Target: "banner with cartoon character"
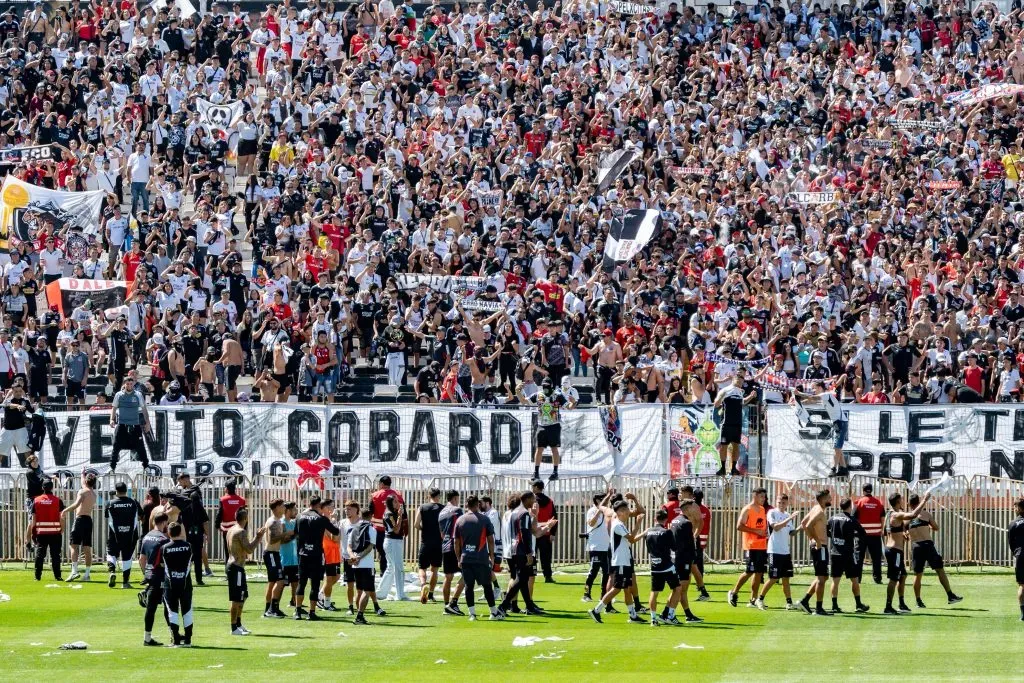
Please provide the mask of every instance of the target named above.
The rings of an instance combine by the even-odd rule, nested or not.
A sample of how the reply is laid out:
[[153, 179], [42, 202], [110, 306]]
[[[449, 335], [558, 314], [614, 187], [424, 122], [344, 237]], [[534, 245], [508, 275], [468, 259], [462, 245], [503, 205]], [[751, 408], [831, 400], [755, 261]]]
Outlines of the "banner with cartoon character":
[[[721, 417], [712, 406], [684, 405], [670, 405], [668, 412], [668, 422], [670, 447], [669, 462], [669, 477], [674, 478], [701, 476], [714, 476], [721, 466], [719, 447], [721, 436]], [[754, 445], [750, 438], [749, 420], [755, 419], [756, 412], [748, 411], [744, 426], [737, 468], [742, 473], [746, 473], [750, 467], [749, 457]]]
[[84, 229], [97, 224], [106, 193], [102, 191], [80, 192], [63, 192], [32, 185], [9, 175], [4, 180], [0, 192], [0, 252], [8, 252], [10, 248], [24, 241], [34, 241], [37, 233], [44, 229], [52, 235], [68, 227]]

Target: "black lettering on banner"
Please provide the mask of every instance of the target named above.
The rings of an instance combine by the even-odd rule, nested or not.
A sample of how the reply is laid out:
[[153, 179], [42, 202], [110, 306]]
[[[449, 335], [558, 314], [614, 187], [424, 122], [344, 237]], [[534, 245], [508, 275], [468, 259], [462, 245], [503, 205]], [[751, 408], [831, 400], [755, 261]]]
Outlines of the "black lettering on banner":
[[808, 418], [805, 427], [798, 430], [801, 439], [818, 441], [828, 439], [833, 427], [833, 423], [825, 410], [808, 410]]
[[197, 461], [195, 464], [195, 471], [194, 478], [198, 479], [202, 477], [207, 477], [213, 473], [214, 467], [212, 463], [208, 461]]
[[986, 442], [991, 442], [996, 440], [999, 417], [1009, 415], [1008, 410], [986, 410], [981, 412], [984, 422], [984, 433], [983, 440]]
[[947, 473], [952, 477], [954, 474], [953, 467], [957, 458], [954, 453], [950, 451], [926, 451], [919, 454], [920, 462], [919, 479], [924, 480], [936, 478], [943, 473]]
[[870, 474], [874, 474], [874, 457], [873, 453], [866, 451], [848, 451], [844, 450], [843, 453], [847, 466], [851, 473], [862, 472]]
[[[1024, 451], [1018, 450], [1014, 450], [1013, 459], [1011, 463], [1004, 451], [998, 449], [990, 450], [990, 471], [989, 476], [999, 478], [1007, 478], [1019, 480], [1024, 478]], [[1018, 413], [1023, 411], [1014, 411]]]
[[[522, 450], [521, 422], [513, 415], [506, 412], [496, 412], [491, 415], [490, 425], [491, 453], [491, 464], [502, 465], [511, 465], [520, 457]], [[507, 430], [509, 447], [507, 452], [502, 450], [503, 430]]]
[[250, 460], [251, 470], [250, 476], [254, 478], [261, 475], [261, 463], [258, 459], [254, 458]]
[[395, 410], [374, 410], [370, 412], [369, 462], [392, 462], [398, 460], [399, 452], [400, 418]]
[[[319, 417], [310, 410], [299, 409], [290, 412], [288, 416], [288, 425], [287, 429], [288, 439], [288, 450], [289, 456], [296, 460], [305, 459], [314, 460], [320, 457], [320, 444], [316, 441], [308, 442], [308, 436], [304, 437], [302, 430], [304, 425], [307, 433], [319, 433], [321, 429], [321, 423]], [[304, 449], [301, 445], [305, 440], [308, 444]]]
[[347, 465], [338, 465], [336, 464], [332, 466], [332, 476], [336, 477], [341, 476], [347, 474], [351, 472], [351, 467]]
[[196, 437], [195, 428], [196, 422], [203, 419], [205, 415], [205, 410], [190, 409], [188, 410], [174, 410], [175, 419], [179, 422], [183, 423], [182, 444], [182, 452], [180, 460], [185, 461], [195, 460], [197, 455], [196, 450]]
[[68, 467], [72, 446], [74, 442], [80, 416], [70, 416], [66, 418], [66, 432], [62, 437], [58, 437], [56, 418], [47, 416], [45, 420], [47, 435], [54, 463], [58, 467]]
[[153, 411], [153, 417], [151, 421], [151, 430], [144, 432], [144, 437], [151, 461], [167, 461], [167, 444], [168, 422], [167, 411], [163, 410]]
[[[236, 458], [242, 455], [244, 447], [243, 422], [241, 413], [236, 409], [219, 409], [214, 412], [213, 419], [213, 449], [219, 458]], [[225, 443], [225, 425], [229, 425], [232, 433], [230, 445]]]
[[273, 477], [287, 475], [290, 471], [290, 464], [282, 461], [275, 461], [270, 464], [268, 475]]
[[941, 436], [926, 436], [923, 432], [932, 431], [937, 431], [942, 432], [945, 428], [944, 422], [939, 424], [930, 424], [924, 421], [934, 419], [943, 419], [945, 414], [941, 411], [932, 411], [911, 411], [909, 415], [908, 426], [908, 443], [939, 443], [943, 440]]
[[1019, 409], [1014, 411], [1014, 419], [1012, 440], [1015, 442], [1024, 441], [1024, 410]]
[[885, 443], [898, 444], [902, 442], [901, 438], [892, 434], [892, 413], [889, 411], [881, 411], [879, 415], [878, 436], [878, 443], [882, 444]]
[[110, 452], [112, 444], [112, 437], [109, 431], [109, 425], [110, 419], [108, 415], [89, 415], [89, 422], [90, 446], [90, 463], [97, 464], [108, 464], [111, 458], [104, 454]]
[[163, 477], [163, 469], [159, 466], [155, 465], [151, 463], [145, 471], [150, 474], [154, 477]]
[[433, 419], [433, 412], [426, 410], [417, 410], [414, 414], [414, 420], [412, 428], [412, 432], [407, 451], [407, 461], [418, 462], [420, 451], [425, 452], [430, 463], [440, 463], [435, 423]]
[[[464, 448], [470, 464], [482, 464], [477, 446], [482, 441], [482, 426], [479, 419], [471, 412], [449, 413], [449, 463], [454, 464], [459, 463], [461, 459], [461, 452]], [[468, 429], [468, 433], [463, 432]]]
[[170, 466], [170, 475], [171, 479], [176, 481], [178, 476], [182, 473], [187, 472], [188, 467], [186, 463], [182, 462], [172, 463]]
[[[914, 460], [912, 454], [905, 452], [886, 452], [879, 455], [878, 477], [886, 479], [900, 479], [908, 482], [912, 481], [914, 472]], [[898, 475], [893, 472], [893, 464], [896, 463], [899, 470]]]
[[243, 463], [239, 460], [235, 459], [231, 459], [223, 462], [222, 469], [223, 473], [227, 475], [241, 475], [243, 471]]
[[[353, 411], [340, 411], [331, 413], [328, 427], [327, 456], [334, 463], [352, 463], [359, 457], [359, 423], [358, 416]], [[342, 439], [342, 431], [343, 427], [347, 427], [347, 438]]]

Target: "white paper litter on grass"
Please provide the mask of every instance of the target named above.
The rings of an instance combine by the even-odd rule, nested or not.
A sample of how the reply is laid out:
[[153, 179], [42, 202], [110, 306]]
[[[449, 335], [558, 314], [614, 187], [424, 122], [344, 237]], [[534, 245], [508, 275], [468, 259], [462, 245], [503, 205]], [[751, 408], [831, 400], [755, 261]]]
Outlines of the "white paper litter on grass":
[[224, 664], [216, 664], [214, 665], [208, 665], [207, 668], [210, 669], [218, 669], [223, 668]]
[[0, 593], [0, 602], [6, 602], [11, 600], [11, 597], [5, 593], [1, 592]]
[[45, 644], [41, 642], [40, 642], [33, 642], [29, 644], [32, 646], [41, 646]]
[[435, 661], [435, 664], [446, 664], [447, 662], [448, 661], [443, 659], [439, 659]]
[[83, 641], [74, 641], [74, 642], [62, 644], [60, 647], [61, 650], [85, 650], [88, 648], [88, 644]]
[[682, 642], [673, 649], [703, 650], [705, 646], [693, 646], [683, 643]]
[[338, 635], [338, 637], [343, 637], [347, 638], [348, 637], [346, 633], [344, 632], [339, 632]]
[[249, 578], [260, 579], [265, 579], [267, 578], [267, 574], [260, 572], [256, 572], [249, 575]]
[[51, 583], [52, 584], [47, 584], [43, 587], [48, 588], [61, 588], [62, 586], [61, 584], [57, 584]]
[[74, 589], [82, 589], [84, 585], [80, 584], [73, 584], [69, 586], [69, 588]]
[[532, 646], [543, 641], [564, 642], [571, 641], [575, 638], [563, 638], [556, 636], [552, 636], [544, 638], [535, 636], [528, 636], [526, 637], [515, 637], [512, 644], [513, 647], [523, 647]]
[[48, 657], [54, 655], [59, 655], [64, 654], [60, 651], [53, 651], [55, 652], [50, 652], [42, 653], [40, 656]]
[[90, 649], [89, 654], [104, 654], [113, 653], [113, 651], [109, 650], [91, 650]]
[[268, 656], [272, 658], [283, 658], [296, 656], [298, 654], [293, 652], [287, 653], [268, 653]]
[[555, 654], [546, 655], [541, 653], [540, 655], [534, 656], [533, 659], [549, 660], [562, 659], [561, 655]]

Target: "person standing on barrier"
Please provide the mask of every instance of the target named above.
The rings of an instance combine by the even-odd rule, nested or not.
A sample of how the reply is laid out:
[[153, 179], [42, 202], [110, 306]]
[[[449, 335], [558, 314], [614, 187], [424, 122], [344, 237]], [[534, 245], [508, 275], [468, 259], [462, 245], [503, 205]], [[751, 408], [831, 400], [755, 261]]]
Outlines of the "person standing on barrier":
[[[140, 564], [144, 575], [143, 582], [146, 587], [139, 595], [140, 604], [145, 608], [144, 625], [144, 646], [159, 647], [163, 645], [151, 637], [157, 609], [163, 604], [163, 583], [165, 567], [162, 558], [163, 547], [171, 541], [167, 535], [168, 525], [168, 517], [164, 512], [158, 512], [153, 518], [153, 529], [143, 537], [140, 555]], [[165, 620], [168, 617], [165, 606]]]
[[[557, 511], [552, 499], [544, 493], [545, 486], [543, 480], [537, 479], [532, 482], [532, 489], [535, 495], [537, 507], [536, 518], [538, 523], [544, 524], [553, 519], [557, 519]], [[552, 566], [553, 554], [553, 537], [551, 533], [537, 538], [536, 547], [545, 583], [554, 583]]]
[[858, 554], [862, 566], [869, 553], [871, 557], [873, 579], [876, 584], [882, 584], [882, 566], [884, 561], [882, 548], [883, 532], [883, 520], [885, 513], [885, 507], [882, 501], [873, 495], [873, 487], [872, 483], [865, 483], [862, 488], [863, 495], [853, 503], [854, 517], [864, 529], [865, 535], [865, 542], [864, 549]]
[[383, 517], [383, 525], [385, 538], [383, 544], [385, 554], [388, 555], [387, 570], [383, 573], [377, 590], [383, 599], [390, 600], [390, 588], [394, 584], [397, 600], [404, 601], [408, 599], [405, 593], [404, 548], [404, 540], [408, 532], [408, 521], [404, 504], [398, 502], [397, 497], [389, 496], [385, 501], [386, 510]]
[[546, 377], [542, 382], [542, 390], [531, 398], [526, 395], [522, 386], [517, 388], [517, 395], [521, 404], [538, 407], [538, 426], [534, 459], [533, 480], [540, 480], [540, 467], [545, 449], [550, 449], [553, 469], [548, 481], [558, 480], [558, 469], [560, 461], [561, 433], [560, 412], [563, 407], [575, 407], [560, 389], [556, 390], [550, 377]]
[[71, 573], [68, 578], [68, 582], [77, 580], [83, 577], [78, 571], [80, 558], [84, 554], [85, 562], [85, 580], [90, 581], [91, 575], [93, 532], [93, 513], [97, 498], [96, 490], [97, 480], [95, 473], [82, 471], [81, 484], [74, 503], [63, 510], [62, 514], [76, 513], [70, 536], [71, 554]]
[[752, 391], [745, 395], [743, 390], [746, 379], [745, 373], [741, 368], [735, 376], [732, 383], [720, 391], [714, 400], [714, 407], [722, 409], [721, 441], [719, 446], [721, 461], [721, 465], [715, 476], [725, 476], [727, 465], [731, 463], [729, 471], [730, 476], [741, 476], [738, 466], [742, 439], [744, 412], [744, 406], [757, 399], [757, 391]]
[[1024, 623], [1024, 498], [1018, 498], [1015, 503], [1015, 510], [1017, 517], [1009, 526], [1007, 532], [1008, 543], [1013, 561], [1015, 573], [1015, 579], [1018, 586], [1017, 596], [1020, 613], [1020, 620]]
[[458, 570], [458, 557], [455, 551], [454, 538], [456, 522], [463, 513], [460, 503], [460, 494], [454, 490], [449, 490], [446, 494], [447, 505], [439, 512], [438, 523], [440, 533], [442, 565], [444, 576], [442, 591], [443, 598], [445, 605], [443, 613], [458, 616], [464, 616], [458, 605], [458, 601], [464, 586], [464, 581], [460, 578], [452, 592], [452, 585], [455, 575]]
[[475, 587], [481, 584], [490, 613], [491, 620], [505, 619], [495, 606], [495, 597], [492, 582], [492, 569], [494, 565], [495, 541], [495, 531], [489, 518], [479, 510], [480, 499], [475, 495], [470, 495], [467, 500], [467, 510], [455, 523], [455, 550], [463, 580], [466, 587], [465, 593], [470, 622], [476, 620], [475, 597]]
[[613, 513], [611, 509], [607, 507], [614, 492], [610, 487], [604, 495], [598, 494], [592, 497], [593, 504], [587, 511], [586, 516], [587, 530], [582, 536], [586, 538], [590, 565], [582, 600], [584, 602], [592, 602], [592, 587], [599, 572], [601, 576], [599, 587], [601, 594], [606, 590], [610, 573], [610, 538], [608, 530], [609, 520]]
[[300, 620], [304, 617], [303, 604], [307, 583], [310, 588], [310, 608], [308, 614], [308, 621], [317, 621], [321, 619], [316, 614], [316, 604], [320, 588], [320, 583], [324, 575], [324, 552], [323, 543], [324, 533], [328, 532], [336, 536], [340, 534], [340, 529], [321, 513], [321, 499], [314, 495], [310, 500], [307, 509], [298, 518], [296, 531], [299, 566], [298, 588], [295, 601], [294, 620]]
[[[944, 568], [943, 559], [937, 550], [932, 537], [933, 532], [940, 529], [929, 511], [923, 509], [918, 517], [910, 522], [908, 528], [908, 536], [911, 543], [912, 562], [914, 574], [913, 588], [917, 606], [922, 609], [926, 607], [921, 598], [921, 589], [924, 570], [926, 565], [931, 567], [936, 573], [942, 586], [946, 593], [948, 604], [955, 604], [960, 602], [964, 599], [952, 592], [948, 578]], [[921, 501], [917, 494], [913, 494], [908, 497], [908, 502], [911, 507], [917, 507]]]
[[[887, 516], [885, 524], [886, 533], [885, 552], [888, 580], [886, 606], [883, 614], [894, 615], [912, 612], [905, 602], [905, 584], [907, 575], [904, 556], [907, 529], [910, 522], [917, 518], [930, 498], [930, 493], [926, 493], [918, 506], [910, 511], [905, 511], [905, 504], [901, 494], [895, 493], [889, 497], [890, 510]], [[898, 589], [899, 599], [899, 612], [892, 607], [893, 598]]]
[[371, 496], [372, 523], [376, 532], [376, 550], [379, 560], [380, 571], [382, 575], [386, 571], [388, 562], [384, 548], [385, 530], [383, 524], [383, 517], [386, 510], [386, 499], [390, 496], [394, 496], [399, 504], [404, 504], [404, 499], [401, 493], [391, 488], [392, 479], [387, 475], [382, 475], [378, 481], [378, 489]]
[[784, 493], [777, 499], [777, 506], [767, 511], [767, 520], [770, 530], [767, 541], [768, 563], [768, 580], [761, 590], [755, 604], [758, 609], [765, 610], [765, 598], [770, 590], [777, 582], [781, 583], [788, 611], [793, 608], [790, 581], [794, 574], [791, 550], [791, 537], [796, 531], [793, 523], [799, 516], [798, 512], [788, 513], [789, 497]]
[[[169, 542], [163, 545], [161, 552], [161, 560], [163, 568], [163, 599], [167, 621], [172, 635], [174, 646], [188, 648], [192, 647], [193, 619], [192, 601], [193, 597], [193, 588], [191, 578], [192, 554], [191, 544], [186, 540], [184, 526], [178, 523], [168, 525]], [[183, 637], [181, 631], [182, 627], [184, 631]]]
[[850, 580], [852, 593], [855, 599], [857, 612], [868, 612], [870, 607], [862, 602], [860, 586], [863, 561], [862, 555], [866, 537], [863, 527], [852, 515], [853, 506], [851, 499], [845, 498], [840, 503], [840, 511], [829, 518], [827, 524], [827, 532], [830, 549], [832, 614], [843, 613], [838, 604], [838, 593], [841, 579], [844, 574]]
[[[270, 502], [270, 515], [264, 525], [268, 530], [263, 555], [263, 561], [267, 575], [267, 585], [265, 595], [265, 608], [263, 618], [282, 618], [286, 616], [280, 609], [280, 602], [285, 584], [285, 577], [281, 550], [282, 544], [294, 537], [294, 532], [286, 532], [283, 523], [285, 504], [282, 499], [276, 499]], [[237, 509], [232, 511], [232, 517], [236, 517]]]
[[[236, 525], [229, 530], [227, 538], [227, 551], [229, 555], [229, 561], [226, 568], [226, 575], [230, 605], [230, 616], [231, 634], [237, 636], [246, 636], [251, 634], [242, 624], [244, 604], [248, 597], [247, 579], [245, 568], [248, 557], [256, 548], [261, 538], [268, 531], [266, 526], [260, 528], [251, 540], [247, 537], [247, 529], [249, 518], [248, 508], [241, 508], [236, 515]], [[196, 546], [192, 544], [193, 563], [195, 563]]]
[[[428, 601], [435, 602], [434, 593], [438, 578], [438, 569], [442, 563], [441, 535], [438, 523], [438, 517], [443, 507], [440, 503], [441, 490], [436, 487], [430, 487], [427, 492], [428, 502], [420, 506], [417, 512], [416, 527], [421, 531], [418, 555], [418, 569], [421, 586], [420, 593], [420, 602], [425, 605]], [[428, 568], [430, 573], [429, 584], [427, 578]]]
[[[823, 381], [816, 381], [812, 384], [817, 394], [806, 394], [795, 389], [793, 391], [795, 401], [802, 398], [802, 403], [812, 404], [817, 403], [822, 405], [832, 423], [833, 455], [833, 465], [830, 470], [829, 476], [838, 477], [848, 477], [849, 473], [843, 450], [848, 435], [849, 421], [848, 412], [843, 410], [841, 401], [835, 391], [828, 390]], [[833, 386], [843, 386], [847, 378], [845, 374], [839, 377]]]
[[0, 467], [9, 467], [9, 460], [12, 449], [20, 460], [24, 460], [30, 451], [28, 441], [28, 428], [29, 420], [26, 413], [33, 414], [35, 411], [29, 399], [25, 397], [24, 384], [23, 378], [14, 379], [13, 385], [3, 400], [3, 425], [0, 431]]
[[112, 398], [110, 416], [110, 426], [114, 431], [111, 459], [111, 473], [115, 472], [121, 451], [126, 449], [133, 451], [145, 470], [149, 465], [143, 434], [151, 431], [149, 418], [143, 395], [136, 385], [136, 377], [134, 371], [126, 376], [122, 387]]
[[140, 534], [141, 505], [128, 495], [127, 485], [123, 482], [118, 482], [115, 486], [115, 497], [106, 506], [105, 515], [108, 527], [106, 556], [109, 573], [108, 588], [115, 588], [118, 568], [120, 569], [123, 588], [130, 588], [130, 577], [132, 565], [132, 559]]
[[61, 582], [61, 560], [62, 536], [64, 528], [62, 513], [65, 504], [57, 497], [53, 495], [54, 485], [52, 480], [45, 480], [42, 486], [43, 493], [35, 498], [32, 502], [26, 534], [26, 538], [35, 540], [35, 580], [40, 582], [46, 553], [49, 552], [54, 579]]
[[[830, 615], [823, 608], [823, 601], [825, 586], [828, 581], [829, 573], [828, 562], [829, 558], [826, 525], [828, 517], [826, 510], [831, 504], [831, 491], [823, 490], [816, 494], [816, 503], [801, 522], [801, 527], [809, 538], [810, 553], [815, 578], [804, 597], [799, 604], [806, 613], [821, 616]], [[816, 601], [816, 606], [813, 611], [810, 606], [810, 600], [813, 595]]]
[[732, 590], [727, 593], [728, 603], [735, 608], [738, 603], [738, 592], [747, 581], [752, 579], [749, 606], [754, 607], [767, 565], [767, 538], [769, 534], [765, 505], [767, 492], [763, 487], [753, 490], [753, 500], [740, 510], [736, 529], [743, 535], [742, 542], [746, 564], [745, 570], [738, 578]]

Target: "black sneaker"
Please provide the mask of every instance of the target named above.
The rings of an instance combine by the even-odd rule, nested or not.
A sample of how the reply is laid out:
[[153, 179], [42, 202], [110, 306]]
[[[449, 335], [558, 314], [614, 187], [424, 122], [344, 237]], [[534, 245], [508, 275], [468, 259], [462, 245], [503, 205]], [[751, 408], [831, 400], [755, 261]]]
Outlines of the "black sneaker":
[[857, 605], [855, 611], [859, 613], [865, 613], [869, 611], [870, 607], [867, 605], [862, 603], [862, 604]]
[[723, 464], [716, 472], [714, 476], [720, 477], [725, 476], [725, 468]]
[[461, 616], [461, 612], [456, 605], [449, 604], [444, 607], [443, 613], [448, 615]]
[[962, 596], [958, 596], [955, 594], [950, 594], [948, 597], [948, 604], [955, 604], [961, 602], [964, 598]]
[[[375, 614], [379, 617], [383, 617], [388, 616], [386, 612], [383, 608], [377, 607], [375, 611]], [[458, 613], [461, 615], [461, 612]]]
[[310, 612], [308, 616], [308, 620], [311, 621], [321, 621], [324, 620], [320, 617], [314, 612]]
[[741, 477], [743, 476], [741, 472], [734, 466], [733, 465], [730, 472], [730, 476], [737, 477]]
[[436, 603], [437, 601], [433, 593], [432, 593], [428, 595], [428, 602], [432, 603]]
[[[597, 623], [602, 623], [602, 619], [600, 613], [596, 611], [596, 608], [587, 610], [588, 615]], [[1024, 620], [1024, 616], [1022, 616], [1022, 620]]]
[[641, 606], [639, 607], [635, 607], [635, 611], [639, 614], [649, 614], [649, 610], [647, 607]]
[[798, 604], [807, 614], [812, 614], [813, 611], [808, 602], [804, 600], [800, 600]]
[[294, 608], [295, 606], [294, 598], [292, 598], [289, 602], [288, 606]]
[[507, 611], [507, 613], [516, 614], [522, 614], [523, 612], [519, 606], [517, 605], [512, 605]]
[[917, 599], [916, 602], [917, 607], [921, 609], [926, 609], [926, 606], [921, 599]]
[[648, 624], [647, 620], [644, 619], [638, 615], [631, 615], [628, 619], [629, 623]]
[[543, 616], [547, 613], [544, 610], [538, 607], [534, 606], [527, 609], [525, 612], [528, 615], [539, 616]]
[[332, 612], [336, 612], [340, 611], [338, 607], [337, 607], [332, 603], [328, 603], [323, 609], [326, 611]]
[[885, 615], [899, 615], [900, 613], [896, 610], [890, 606], [887, 606], [883, 611], [884, 616]]
[[730, 591], [728, 594], [728, 604], [733, 607], [737, 607], [738, 603], [737, 595], [733, 592]]
[[830, 613], [822, 608], [815, 608], [814, 612], [812, 613], [816, 616], [830, 616]]
[[365, 618], [365, 616], [361, 615], [356, 615], [353, 623], [357, 625], [368, 625], [369, 623]]
[[303, 618], [303, 614], [300, 610], [296, 610], [293, 616], [294, 621], [295, 620], [302, 620]]
[[620, 612], [621, 611], [615, 609], [613, 605], [608, 605], [604, 610], [605, 613], [612, 614], [619, 614]]
[[848, 467], [840, 467], [837, 471], [837, 477], [842, 478], [849, 478], [850, 475]]
[[586, 602], [592, 602], [592, 599], [590, 591], [585, 591], [582, 597], [581, 601]]
[[831, 613], [834, 614], [840, 614], [844, 613], [842, 609], [839, 606], [835, 606], [831, 608]]
[[901, 603], [898, 608], [900, 613], [902, 613], [906, 614], [911, 613], [911, 609], [905, 604]]
[[694, 615], [688, 615], [684, 618], [686, 623], [699, 623], [704, 620]]
[[108, 578], [108, 587], [112, 589], [115, 588], [116, 582], [116, 575], [112, 574], [110, 574]]
[[553, 472], [549, 477], [548, 481], [556, 481], [560, 478], [559, 477], [557, 472]]
[[350, 604], [347, 609], [347, 614], [349, 615], [353, 615], [355, 614], [354, 607]]
[[150, 640], [148, 641], [144, 641], [144, 646], [151, 647], [163, 647], [163, 644], [155, 640]]
[[287, 616], [286, 614], [279, 609], [272, 609], [271, 612], [274, 617], [279, 618], [286, 618]]
[[307, 615], [307, 611], [303, 608], [298, 606], [297, 610], [298, 614], [304, 617], [305, 616]]
[[133, 587], [131, 583], [127, 582], [122, 582], [122, 589], [133, 589]]

